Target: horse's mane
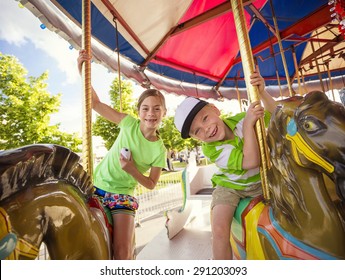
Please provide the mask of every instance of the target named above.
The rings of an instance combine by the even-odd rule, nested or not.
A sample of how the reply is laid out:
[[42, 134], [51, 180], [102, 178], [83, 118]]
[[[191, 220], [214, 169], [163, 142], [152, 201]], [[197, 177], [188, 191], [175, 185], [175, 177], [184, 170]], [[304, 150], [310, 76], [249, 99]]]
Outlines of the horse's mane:
[[297, 223], [297, 219], [295, 216], [296, 207], [300, 209], [300, 211], [306, 212], [306, 206], [304, 202], [305, 201], [298, 182], [297, 173], [307, 171], [303, 168], [298, 166], [293, 160], [291, 154], [290, 146], [285, 136], [286, 134], [286, 125], [288, 117], [292, 118], [296, 109], [304, 99], [300, 96], [295, 96], [282, 101], [276, 111], [275, 116], [271, 118], [270, 125], [268, 129], [268, 143], [270, 150], [272, 166], [268, 173], [270, 184], [270, 190], [273, 195], [271, 203], [275, 205], [274, 209], [278, 209], [288, 220], [294, 223]]
[[38, 144], [25, 146], [17, 149], [7, 150], [0, 152], [0, 201], [5, 199], [16, 192], [29, 187], [40, 184], [60, 181], [64, 181], [78, 188], [84, 195], [89, 196], [92, 194], [93, 185], [90, 177], [79, 162], [80, 157], [75, 153], [64, 147], [51, 144]]

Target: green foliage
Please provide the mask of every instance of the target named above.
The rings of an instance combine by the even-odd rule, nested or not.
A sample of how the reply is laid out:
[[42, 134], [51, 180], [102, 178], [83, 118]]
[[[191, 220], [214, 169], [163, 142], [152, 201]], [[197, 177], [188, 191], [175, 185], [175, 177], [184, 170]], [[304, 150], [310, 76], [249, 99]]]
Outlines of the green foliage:
[[61, 94], [51, 96], [47, 89], [47, 82], [48, 75], [47, 71], [37, 78], [29, 76], [26, 80], [27, 71], [18, 61], [14, 56], [4, 55], [0, 51], [0, 149], [9, 149], [31, 144], [40, 143], [45, 143], [58, 144], [66, 147], [78, 152], [81, 150], [77, 147], [81, 144], [81, 140], [74, 134], [63, 133], [59, 131], [59, 125], [49, 125], [50, 121], [50, 115], [57, 112], [60, 105], [60, 100]]
[[159, 131], [160, 131], [160, 135], [165, 145], [168, 150], [175, 150], [180, 151], [186, 149], [184, 148], [191, 149], [198, 145], [200, 145], [199, 141], [190, 138], [188, 139], [182, 139], [180, 133], [176, 128], [174, 124], [174, 118], [175, 117], [171, 116], [169, 117], [165, 117], [163, 120], [162, 125]]
[[174, 117], [172, 116], [170, 117], [165, 117], [162, 122], [162, 124], [159, 130], [160, 134], [160, 136], [162, 139], [167, 149], [175, 149], [179, 150], [184, 148], [184, 141], [181, 137], [179, 132], [176, 128], [174, 124]]
[[[117, 110], [120, 111], [120, 100], [122, 107], [122, 112], [135, 116], [137, 115], [137, 110], [133, 104], [134, 100], [132, 96], [133, 89], [132, 85], [129, 81], [121, 80], [121, 99], [119, 91], [120, 87], [118, 78], [115, 78], [111, 85], [110, 91], [109, 92], [111, 103], [110, 105]], [[102, 137], [105, 143], [105, 147], [109, 150], [115, 141], [119, 133], [119, 129], [117, 125], [107, 120], [100, 116], [97, 116], [95, 121], [93, 125], [93, 135]]]

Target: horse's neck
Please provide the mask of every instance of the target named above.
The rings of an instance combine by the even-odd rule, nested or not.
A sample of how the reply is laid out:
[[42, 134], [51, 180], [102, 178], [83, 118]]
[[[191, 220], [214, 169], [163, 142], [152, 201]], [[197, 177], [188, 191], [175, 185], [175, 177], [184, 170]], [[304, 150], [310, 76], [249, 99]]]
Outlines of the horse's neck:
[[[104, 237], [103, 229], [94, 218], [86, 203], [85, 198], [80, 195], [74, 187], [63, 182], [34, 186], [16, 194], [8, 200], [8, 204], [2, 205], [6, 210], [11, 220], [13, 231], [18, 234], [18, 238], [22, 238], [27, 242], [38, 248], [39, 248], [42, 242], [46, 243], [51, 259], [109, 259], [108, 246]], [[85, 246], [85, 244], [94, 244], [91, 246]], [[73, 232], [73, 237], [69, 234]]]
[[[272, 205], [275, 217], [283, 229], [292, 234], [302, 241], [318, 248], [326, 248], [333, 252], [337, 252], [344, 257], [345, 249], [339, 249], [339, 242], [345, 244], [345, 234], [340, 217], [334, 204], [327, 190], [322, 174], [311, 170], [304, 170], [298, 173], [296, 168], [293, 176], [289, 176], [279, 179], [279, 185], [280, 192], [273, 193]], [[334, 242], [334, 238], [339, 241]]]

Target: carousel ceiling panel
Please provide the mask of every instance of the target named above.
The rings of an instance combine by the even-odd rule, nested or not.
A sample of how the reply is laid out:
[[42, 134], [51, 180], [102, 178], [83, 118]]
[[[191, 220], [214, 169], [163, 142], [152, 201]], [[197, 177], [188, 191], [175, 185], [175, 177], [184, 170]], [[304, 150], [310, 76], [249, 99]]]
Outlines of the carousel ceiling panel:
[[[146, 87], [152, 86], [169, 93], [210, 98], [237, 98], [239, 92], [242, 98], [246, 98], [244, 76], [231, 6], [230, 2], [225, 0], [177, 0], [173, 1], [159, 0], [93, 0], [91, 8], [92, 50], [94, 59], [113, 70], [118, 71], [117, 52], [120, 53], [120, 70], [123, 75], [136, 81]], [[331, 74], [335, 86], [344, 86], [342, 80], [345, 74], [344, 59], [344, 33], [341, 29], [341, 21], [345, 18], [344, 1], [306, 0], [243, 0], [245, 21], [248, 29], [253, 54], [272, 96], [287, 95], [287, 78], [296, 85], [298, 77], [305, 82], [316, 83], [321, 77], [327, 80]], [[43, 0], [21, 0], [22, 4], [29, 9], [50, 29], [58, 33], [76, 48], [81, 47], [82, 21], [82, 1], [56, 0], [50, 2]], [[287, 66], [285, 71], [277, 36], [278, 31]], [[275, 29], [275, 19], [279, 30]]]

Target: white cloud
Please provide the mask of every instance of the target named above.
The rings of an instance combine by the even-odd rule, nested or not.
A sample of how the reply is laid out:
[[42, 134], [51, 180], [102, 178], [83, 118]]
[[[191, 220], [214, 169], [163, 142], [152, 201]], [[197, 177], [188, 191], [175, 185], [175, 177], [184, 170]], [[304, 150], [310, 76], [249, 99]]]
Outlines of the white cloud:
[[0, 12], [0, 39], [4, 40], [11, 44], [18, 46], [22, 46], [26, 44], [27, 41], [31, 41], [37, 49], [44, 51], [52, 60], [52, 61], [59, 69], [59, 70], [65, 74], [66, 82], [68, 84], [75, 83], [79, 79], [77, 71], [75, 71], [76, 67], [76, 57], [75, 53], [70, 51], [68, 42], [67, 42], [56, 34], [46, 29], [40, 29], [41, 22], [26, 8], [19, 8], [20, 4], [14, 0], [8, 1], [2, 1]]
[[[8, 0], [1, 3], [0, 16], [0, 40], [6, 41], [10, 44], [20, 47], [25, 51], [26, 45], [29, 41], [34, 45], [37, 50], [37, 55], [44, 54], [48, 55], [50, 64], [58, 68], [64, 81], [61, 87], [63, 94], [61, 101], [61, 107], [58, 113], [51, 115], [51, 124], [61, 123], [60, 129], [70, 133], [77, 132], [81, 135], [82, 125], [82, 86], [80, 77], [77, 68], [76, 60], [78, 55], [77, 50], [69, 50], [69, 43], [50, 30], [40, 28], [41, 23], [27, 8], [20, 8], [19, 3], [13, 0]], [[106, 103], [110, 102], [108, 94], [110, 83], [115, 77], [115, 73], [109, 73], [106, 68], [93, 62], [92, 67], [92, 82], [100, 97]], [[77, 95], [79, 99], [75, 101]], [[65, 86], [63, 91], [62, 86]]]

